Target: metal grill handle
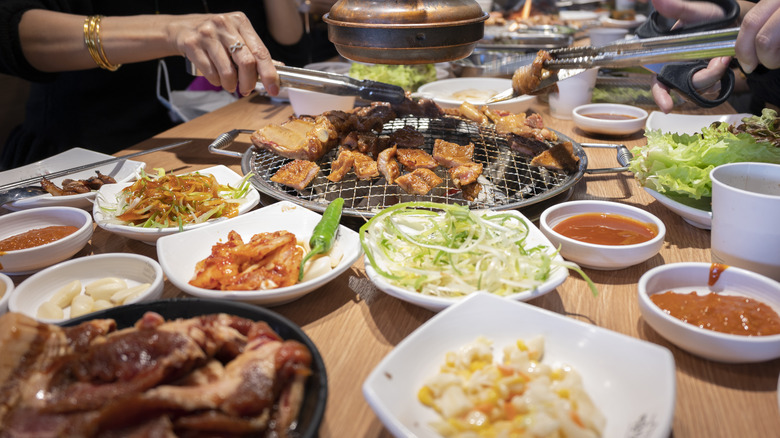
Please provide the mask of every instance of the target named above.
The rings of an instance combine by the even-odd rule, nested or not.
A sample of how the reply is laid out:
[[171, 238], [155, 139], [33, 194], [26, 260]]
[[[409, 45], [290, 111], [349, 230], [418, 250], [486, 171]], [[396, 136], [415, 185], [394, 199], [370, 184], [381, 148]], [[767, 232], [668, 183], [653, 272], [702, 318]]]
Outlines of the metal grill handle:
[[605, 148], [616, 149], [616, 158], [618, 162], [622, 167], [605, 168], [595, 169], [586, 169], [585, 172], [593, 174], [611, 173], [627, 171], [629, 162], [633, 157], [633, 155], [625, 145], [621, 144], [582, 143], [581, 143], [579, 144], [583, 147], [600, 148]]
[[208, 146], [209, 152], [215, 154], [241, 158], [244, 154], [241, 152], [237, 152], [225, 150], [224, 149], [234, 142], [238, 135], [243, 133], [246, 134], [250, 134], [254, 132], [253, 130], [241, 129], [234, 129], [225, 133], [221, 134]]

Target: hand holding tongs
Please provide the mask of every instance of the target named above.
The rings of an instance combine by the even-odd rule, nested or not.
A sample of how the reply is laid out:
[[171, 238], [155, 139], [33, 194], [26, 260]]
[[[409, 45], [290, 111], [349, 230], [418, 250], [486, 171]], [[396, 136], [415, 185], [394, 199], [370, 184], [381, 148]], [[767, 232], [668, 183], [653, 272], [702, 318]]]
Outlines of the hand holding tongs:
[[[548, 51], [554, 60], [544, 62], [544, 69], [549, 71], [533, 92], [543, 89], [558, 81], [578, 74], [589, 68], [598, 67], [618, 68], [662, 62], [697, 60], [733, 55], [735, 41], [739, 28], [730, 28], [720, 30], [708, 31], [643, 39], [623, 40], [599, 47], [588, 46], [557, 49]], [[496, 67], [499, 73], [505, 73], [529, 64], [533, 61], [533, 57], [518, 58], [513, 61]], [[491, 103], [509, 99], [518, 95], [513, 88], [496, 95], [487, 101]], [[725, 93], [724, 101], [733, 86], [733, 75], [730, 83], [721, 89], [721, 94]], [[690, 71], [690, 65], [685, 65], [684, 77], [689, 83], [691, 75], [697, 70]], [[672, 75], [679, 77], [680, 73], [673, 72]], [[674, 80], [673, 87], [680, 88]]]
[[[275, 66], [280, 80], [280, 86], [285, 87], [304, 89], [312, 91], [336, 95], [352, 96], [353, 95], [369, 101], [380, 101], [394, 103], [400, 103], [406, 97], [404, 89], [399, 86], [368, 80], [359, 80], [342, 74], [285, 66]], [[187, 70], [194, 75], [201, 75], [191, 62], [187, 59]]]

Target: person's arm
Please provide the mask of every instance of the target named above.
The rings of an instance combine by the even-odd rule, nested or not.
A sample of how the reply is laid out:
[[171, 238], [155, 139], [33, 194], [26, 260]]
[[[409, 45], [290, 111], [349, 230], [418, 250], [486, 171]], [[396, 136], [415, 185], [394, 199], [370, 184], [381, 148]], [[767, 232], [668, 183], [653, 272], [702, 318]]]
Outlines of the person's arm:
[[[240, 12], [222, 14], [160, 15], [144, 15], [121, 17], [103, 17], [100, 27], [100, 40], [107, 58], [113, 64], [131, 63], [177, 55], [186, 56], [210, 82], [232, 92], [239, 86], [242, 94], [247, 95], [254, 89], [258, 76], [270, 94], [278, 94], [278, 78], [270, 54], [245, 15]], [[88, 69], [96, 67], [86, 47], [84, 40], [84, 22], [86, 17], [44, 10], [28, 10], [22, 17], [19, 27], [19, 36], [24, 56], [33, 67], [42, 71], [49, 72]], [[229, 48], [237, 43], [239, 47], [233, 51]]]
[[300, 13], [298, 9], [298, 3], [294, 0], [264, 0], [268, 29], [271, 35], [279, 44], [286, 45], [292, 45], [298, 42], [303, 35], [303, 25]]

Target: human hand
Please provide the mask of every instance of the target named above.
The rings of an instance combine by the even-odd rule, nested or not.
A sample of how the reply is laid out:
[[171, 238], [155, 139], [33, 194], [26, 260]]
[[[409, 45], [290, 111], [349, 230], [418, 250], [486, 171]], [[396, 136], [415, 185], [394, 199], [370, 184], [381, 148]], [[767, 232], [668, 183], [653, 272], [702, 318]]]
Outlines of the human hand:
[[[731, 60], [731, 57], [720, 57], [711, 59], [707, 67], [696, 72], [691, 78], [692, 84], [699, 94], [706, 96], [710, 94], [717, 94], [720, 90], [720, 81], [728, 68]], [[674, 104], [668, 87], [654, 79], [651, 89], [654, 100], [660, 109], [665, 113], [671, 112]]]
[[278, 76], [269, 52], [243, 12], [233, 12], [222, 14], [195, 14], [178, 16], [170, 21], [167, 27], [168, 37], [177, 48], [181, 54], [187, 57], [211, 84], [222, 87], [229, 92], [239, 91], [243, 95], [248, 95], [254, 88], [259, 77], [268, 93], [274, 96], [279, 93]]
[[770, 69], [780, 68], [780, 0], [760, 0], [743, 17], [735, 46], [735, 52], [742, 68], [745, 73], [750, 73], [760, 64]]

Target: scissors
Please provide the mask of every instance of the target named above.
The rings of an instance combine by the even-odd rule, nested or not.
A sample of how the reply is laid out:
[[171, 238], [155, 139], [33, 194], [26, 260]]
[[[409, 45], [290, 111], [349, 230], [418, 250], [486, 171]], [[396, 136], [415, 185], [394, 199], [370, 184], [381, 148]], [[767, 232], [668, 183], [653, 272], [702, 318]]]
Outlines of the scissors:
[[[573, 76], [593, 67], [621, 68], [642, 65], [646, 68], [657, 73], [659, 82], [675, 89], [702, 107], [714, 107], [726, 101], [733, 90], [735, 81], [732, 70], [728, 70], [722, 78], [719, 95], [714, 100], [701, 95], [692, 84], [692, 75], [707, 66], [707, 62], [702, 60], [722, 56], [734, 56], [734, 46], [739, 27], [722, 28], [735, 22], [740, 9], [734, 0], [712, 0], [724, 9], [725, 17], [720, 20], [692, 26], [672, 29], [667, 19], [653, 11], [636, 33], [641, 38], [623, 40], [598, 47], [586, 46], [549, 50], [552, 60], [544, 62], [543, 75], [539, 84], [531, 93], [535, 93], [563, 79]], [[527, 55], [498, 61], [485, 65], [486, 72], [505, 75], [532, 63], [537, 55]], [[516, 90], [508, 89], [492, 97], [487, 103], [503, 101], [517, 96]], [[693, 60], [697, 62], [680, 62]]]

